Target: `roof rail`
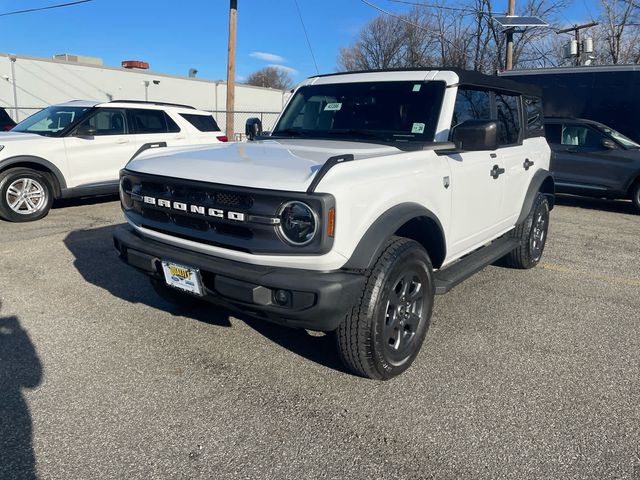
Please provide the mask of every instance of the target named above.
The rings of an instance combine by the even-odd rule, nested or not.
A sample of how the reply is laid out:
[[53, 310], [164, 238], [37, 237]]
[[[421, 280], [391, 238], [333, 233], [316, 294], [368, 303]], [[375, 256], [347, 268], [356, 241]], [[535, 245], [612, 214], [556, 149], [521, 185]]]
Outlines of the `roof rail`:
[[166, 102], [153, 101], [133, 100], [128, 100], [125, 99], [121, 100], [113, 100], [106, 103], [123, 103], [142, 104], [178, 107], [195, 110], [196, 108], [192, 106], [183, 104], [172, 103]]

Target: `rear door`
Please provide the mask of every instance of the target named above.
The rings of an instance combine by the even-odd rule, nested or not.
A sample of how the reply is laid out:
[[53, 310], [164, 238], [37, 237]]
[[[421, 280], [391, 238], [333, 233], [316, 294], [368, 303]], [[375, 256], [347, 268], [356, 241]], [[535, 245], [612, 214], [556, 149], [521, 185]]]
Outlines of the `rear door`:
[[513, 225], [521, 210], [524, 197], [528, 188], [532, 170], [529, 166], [525, 166], [525, 160], [532, 161], [527, 155], [527, 149], [523, 143], [522, 107], [521, 96], [516, 94], [497, 92], [494, 97], [495, 101], [495, 118], [497, 123], [498, 147], [495, 165], [505, 169], [505, 189], [499, 221], [503, 227]]
[[136, 136], [136, 143], [138, 148], [149, 143], [166, 142], [168, 146], [174, 146], [187, 145], [190, 143], [186, 132], [172, 119], [162, 109], [128, 109], [128, 114], [129, 120], [134, 129]]

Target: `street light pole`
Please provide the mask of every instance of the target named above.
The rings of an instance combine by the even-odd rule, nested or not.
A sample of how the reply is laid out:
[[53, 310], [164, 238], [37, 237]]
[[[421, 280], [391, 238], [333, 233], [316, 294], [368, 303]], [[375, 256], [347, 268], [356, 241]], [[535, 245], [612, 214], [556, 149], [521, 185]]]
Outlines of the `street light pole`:
[[[506, 57], [505, 68], [508, 72], [508, 70], [512, 70], [513, 66], [513, 39], [514, 29], [513, 27], [506, 30]], [[515, 12], [515, 0], [509, 0], [508, 5], [508, 9], [507, 16], [514, 16]]]
[[235, 68], [236, 46], [237, 3], [237, 0], [230, 0], [229, 25], [228, 52], [227, 85], [226, 112], [226, 134], [233, 142], [234, 136], [234, 116], [233, 112], [235, 109]]

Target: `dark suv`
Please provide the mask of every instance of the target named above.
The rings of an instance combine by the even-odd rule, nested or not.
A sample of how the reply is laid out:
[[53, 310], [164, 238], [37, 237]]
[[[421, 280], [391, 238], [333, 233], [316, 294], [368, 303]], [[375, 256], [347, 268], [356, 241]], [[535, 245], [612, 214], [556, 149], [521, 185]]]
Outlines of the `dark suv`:
[[551, 166], [556, 182], [556, 192], [603, 198], [617, 199], [622, 198], [631, 199], [636, 209], [640, 214], [640, 145], [622, 134], [603, 124], [590, 120], [571, 118], [545, 118], [546, 138], [552, 150]]

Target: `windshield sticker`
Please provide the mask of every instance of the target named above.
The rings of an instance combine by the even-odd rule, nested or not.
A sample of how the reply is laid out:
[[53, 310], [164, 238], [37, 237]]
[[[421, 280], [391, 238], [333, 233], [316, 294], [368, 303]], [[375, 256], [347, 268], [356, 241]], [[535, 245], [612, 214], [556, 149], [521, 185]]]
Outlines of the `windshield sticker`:
[[324, 111], [337, 111], [341, 110], [342, 104], [343, 103], [336, 102], [334, 103], [327, 103], [327, 104], [324, 109]]
[[425, 125], [424, 123], [413, 123], [411, 133], [416, 134], [420, 134], [424, 133]]
[[412, 91], [415, 92], [419, 92], [421, 90], [421, 86], [423, 85], [419, 84], [414, 84]]

